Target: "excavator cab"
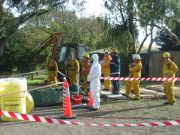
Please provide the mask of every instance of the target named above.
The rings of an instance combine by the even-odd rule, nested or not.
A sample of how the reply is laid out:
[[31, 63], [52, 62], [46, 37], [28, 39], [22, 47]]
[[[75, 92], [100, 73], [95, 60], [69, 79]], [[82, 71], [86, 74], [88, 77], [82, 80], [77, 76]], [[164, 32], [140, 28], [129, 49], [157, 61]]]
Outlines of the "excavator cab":
[[[82, 63], [84, 53], [86, 53], [85, 46], [81, 44], [70, 43], [66, 44], [62, 44], [61, 40], [63, 33], [59, 32], [52, 34], [48, 37], [39, 45], [34, 48], [33, 47], [32, 53], [34, 60], [38, 62], [41, 55], [39, 54], [42, 54], [43, 50], [47, 48], [48, 47], [52, 47], [52, 51], [51, 56], [57, 61], [58, 65], [59, 71], [67, 75], [67, 68], [66, 66], [68, 62], [69, 55], [72, 54], [79, 62], [81, 65], [81, 61]], [[57, 77], [60, 78], [62, 77]]]
[[67, 75], [67, 70], [66, 66], [68, 62], [68, 59], [70, 54], [74, 56], [79, 62], [81, 64], [83, 60], [83, 55], [86, 53], [85, 46], [81, 44], [65, 44], [63, 45], [62, 45], [57, 59], [59, 70], [63, 73]]

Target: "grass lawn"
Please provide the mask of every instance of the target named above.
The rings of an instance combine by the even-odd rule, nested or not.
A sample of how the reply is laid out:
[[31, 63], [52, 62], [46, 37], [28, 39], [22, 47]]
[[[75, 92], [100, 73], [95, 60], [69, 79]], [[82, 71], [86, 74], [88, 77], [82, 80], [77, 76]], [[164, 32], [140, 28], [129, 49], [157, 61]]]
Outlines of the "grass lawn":
[[149, 99], [147, 100], [134, 101], [130, 100], [110, 100], [102, 101], [100, 110], [98, 112], [90, 113], [86, 114], [86, 113], [79, 114], [78, 117], [96, 119], [98, 123], [101, 121], [104, 123], [141, 123], [155, 121], [162, 121], [169, 120], [180, 119], [180, 111], [179, 113], [180, 105], [180, 99], [177, 99], [176, 104], [172, 105], [163, 105], [163, 102], [165, 102], [165, 100], [158, 99], [156, 100], [151, 100]]
[[[140, 123], [156, 121], [162, 121], [169, 120], [180, 119], [180, 87], [179, 83], [176, 83], [175, 86], [176, 87], [174, 90], [176, 97], [177, 95], [176, 102], [173, 106], [171, 105], [162, 105], [164, 104], [162, 103], [166, 101], [166, 99], [144, 99], [137, 101], [129, 100], [131, 99], [126, 100], [122, 100], [112, 99], [102, 100], [100, 110], [96, 113], [87, 113], [81, 114], [77, 117], [87, 118], [92, 120], [96, 123], [101, 123], [99, 122], [108, 123]], [[152, 83], [154, 82], [147, 83], [149, 82], [143, 82], [141, 86], [141, 88], [145, 87], [148, 85], [162, 85], [162, 82], [158, 82]], [[125, 83], [121, 81], [121, 88], [124, 89]]]
[[47, 75], [37, 75], [39, 76], [35, 76], [34, 75], [33, 80], [31, 78], [27, 78], [27, 84], [31, 86], [38, 85], [44, 85], [46, 81], [47, 77]]

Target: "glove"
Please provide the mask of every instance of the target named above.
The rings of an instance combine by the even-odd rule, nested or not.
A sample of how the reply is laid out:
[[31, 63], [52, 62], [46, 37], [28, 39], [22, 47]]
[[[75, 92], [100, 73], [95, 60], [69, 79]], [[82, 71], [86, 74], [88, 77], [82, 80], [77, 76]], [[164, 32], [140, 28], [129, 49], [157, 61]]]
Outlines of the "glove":
[[83, 66], [82, 71], [83, 72], [85, 72], [85, 68]]
[[135, 65], [135, 63], [133, 63], [132, 62], [131, 67], [134, 67]]

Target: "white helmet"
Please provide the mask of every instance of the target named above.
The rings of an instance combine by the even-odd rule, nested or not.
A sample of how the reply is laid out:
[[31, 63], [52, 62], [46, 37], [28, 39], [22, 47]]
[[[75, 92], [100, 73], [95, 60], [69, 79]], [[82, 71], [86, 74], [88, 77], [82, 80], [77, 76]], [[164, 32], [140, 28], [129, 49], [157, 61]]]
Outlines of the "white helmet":
[[140, 59], [142, 59], [139, 54], [132, 54], [132, 59], [142, 60]]

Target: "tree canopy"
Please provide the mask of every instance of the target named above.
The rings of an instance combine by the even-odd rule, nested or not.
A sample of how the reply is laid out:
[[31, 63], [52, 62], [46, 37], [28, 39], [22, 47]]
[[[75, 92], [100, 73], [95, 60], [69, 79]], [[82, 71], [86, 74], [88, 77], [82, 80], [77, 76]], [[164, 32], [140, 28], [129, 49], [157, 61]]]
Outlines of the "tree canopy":
[[[67, 0], [0, 0], [0, 56], [3, 52], [6, 45], [7, 47], [9, 40], [10, 40], [12, 36], [17, 30], [20, 27], [25, 23], [32, 18], [36, 16], [39, 16], [43, 14], [47, 13], [52, 10], [57, 8], [61, 8], [62, 6], [66, 1]], [[16, 17], [15, 15], [16, 13]]]
[[[162, 47], [162, 50], [177, 50], [180, 45], [180, 36], [179, 29], [180, 1], [176, 0], [105, 0], [104, 5], [110, 11], [103, 17], [93, 17], [95, 16], [87, 17], [77, 16], [76, 12], [83, 12], [84, 8], [84, 0], [73, 0], [73, 4], [75, 4], [75, 11], [71, 10], [66, 7], [66, 3], [69, 0], [0, 0], [0, 60], [1, 58], [0, 67], [0, 71], [10, 71], [16, 67], [18, 71], [23, 72], [33, 70], [37, 65], [32, 61], [31, 54], [31, 50], [51, 34], [57, 32], [63, 32], [64, 34], [62, 39], [64, 43], [79, 43], [84, 44], [91, 49], [98, 49], [110, 47], [116, 47], [119, 51], [121, 55], [126, 56], [130, 53], [140, 52], [146, 40], [150, 37], [149, 48], [150, 53], [152, 45], [155, 42]], [[145, 34], [141, 42], [137, 39], [141, 31], [143, 30]], [[44, 53], [46, 57], [50, 53], [50, 49], [46, 49]], [[24, 68], [22, 63], [28, 66]], [[7, 64], [11, 63], [11, 65]]]
[[[53, 10], [53, 11], [43, 15], [30, 20], [23, 26], [19, 28], [11, 38], [9, 41], [9, 45], [5, 47], [4, 53], [1, 57], [4, 61], [1, 66], [1, 61], [0, 64], [1, 69], [5, 71], [5, 70], [9, 71], [13, 68], [17, 68], [18, 71], [22, 72], [29, 71], [33, 69], [35, 65], [35, 63], [33, 63], [31, 51], [32, 49], [41, 43], [49, 36], [54, 33], [59, 32], [63, 32], [63, 36], [62, 41], [65, 43], [78, 43], [85, 44], [88, 48], [95, 49], [97, 48], [97, 44], [102, 41], [102, 37], [105, 30], [100, 26], [102, 26], [102, 22], [100, 23], [99, 19], [94, 17], [90, 18], [79, 18], [75, 15], [73, 11], [63, 11], [63, 13], [58, 10]], [[44, 55], [47, 56], [52, 53], [51, 52], [51, 48], [47, 48], [47, 49], [43, 51]], [[7, 65], [9, 61], [12, 61], [13, 61], [12, 65], [10, 68], [6, 68]], [[23, 68], [24, 64], [27, 65], [27, 68]], [[8, 55], [9, 60], [5, 60], [5, 59]], [[48, 18], [50, 17], [51, 19]], [[16, 55], [14, 56], [11, 55]]]
[[[105, 5], [110, 12], [111, 17], [110, 18], [110, 22], [114, 21], [116, 26], [117, 25], [122, 25], [126, 28], [125, 32], [128, 31], [131, 35], [133, 39], [133, 40], [137, 40], [137, 36], [138, 34], [137, 30], [144, 29], [145, 33], [144, 39], [140, 45], [140, 46], [137, 52], [140, 52], [145, 42], [150, 35], [150, 39], [149, 48], [148, 52], [152, 51], [151, 50], [152, 45], [155, 40], [155, 29], [160, 30], [165, 30], [172, 36], [173, 36], [176, 42], [179, 43], [180, 39], [178, 37], [174, 32], [173, 34], [172, 28], [176, 22], [177, 22], [179, 17], [180, 11], [179, 6], [180, 8], [180, 1], [176, 0], [157, 0], [159, 1], [153, 0], [106, 0]], [[135, 51], [135, 42], [132, 45]]]

